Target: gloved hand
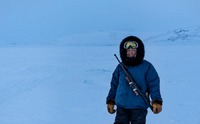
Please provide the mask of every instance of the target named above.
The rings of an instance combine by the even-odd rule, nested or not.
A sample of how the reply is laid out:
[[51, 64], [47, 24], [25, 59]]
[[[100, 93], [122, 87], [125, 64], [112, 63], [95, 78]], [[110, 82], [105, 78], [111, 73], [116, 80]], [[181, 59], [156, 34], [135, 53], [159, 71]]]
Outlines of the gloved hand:
[[152, 105], [154, 114], [157, 114], [161, 112], [162, 110], [162, 101], [156, 99], [152, 101]]
[[116, 110], [114, 108], [115, 103], [114, 100], [110, 100], [108, 101], [107, 102], [107, 109], [110, 114], [114, 114]]

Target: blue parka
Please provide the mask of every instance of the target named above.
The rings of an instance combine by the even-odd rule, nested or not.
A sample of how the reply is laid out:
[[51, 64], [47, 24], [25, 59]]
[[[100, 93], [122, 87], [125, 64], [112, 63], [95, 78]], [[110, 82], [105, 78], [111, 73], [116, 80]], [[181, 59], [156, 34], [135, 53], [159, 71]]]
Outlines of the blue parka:
[[[130, 87], [126, 79], [125, 80], [126, 76], [120, 65], [118, 65], [113, 73], [113, 74], [111, 82], [111, 87], [109, 93], [107, 97], [107, 101], [114, 100], [117, 106], [129, 109], [140, 108], [147, 109], [148, 107], [140, 95], [136, 96]], [[159, 77], [155, 69], [151, 63], [145, 60], [143, 60], [139, 65], [135, 66], [126, 66], [131, 75], [137, 83], [141, 91], [144, 95], [148, 92], [149, 93], [152, 100], [158, 100], [162, 101], [162, 100], [160, 92], [160, 82]]]
[[[158, 75], [157, 72], [152, 64], [146, 60], [144, 60], [144, 54], [145, 54], [143, 42], [138, 38], [134, 36], [130, 36], [124, 39], [123, 39], [120, 45], [120, 56], [122, 60], [122, 64], [124, 64], [138, 85], [141, 91], [145, 96], [147, 92], [150, 94], [150, 98], [154, 101], [154, 100], [163, 102], [162, 101], [162, 100], [160, 92], [160, 80]], [[144, 101], [143, 100], [141, 96], [136, 96], [130, 87], [126, 79], [126, 76], [120, 65], [118, 65], [113, 73], [112, 79], [111, 81], [111, 85], [107, 98], [107, 103], [110, 103], [110, 101], [120, 107], [126, 108], [129, 109], [140, 108], [147, 109], [148, 107]], [[124, 44], [128, 41], [134, 41], [138, 43], [137, 54], [138, 55], [134, 58], [127, 58], [127, 49], [124, 48]]]

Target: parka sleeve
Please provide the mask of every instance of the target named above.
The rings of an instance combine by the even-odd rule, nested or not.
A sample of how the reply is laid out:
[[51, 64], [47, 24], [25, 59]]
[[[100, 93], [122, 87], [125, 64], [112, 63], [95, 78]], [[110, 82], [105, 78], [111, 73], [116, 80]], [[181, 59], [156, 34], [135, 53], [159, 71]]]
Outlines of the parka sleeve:
[[147, 89], [149, 93], [152, 100], [157, 100], [162, 101], [162, 99], [160, 91], [160, 80], [159, 76], [157, 72], [153, 66], [154, 65], [150, 64], [147, 72], [146, 75]]
[[115, 104], [115, 98], [118, 85], [119, 81], [119, 65], [118, 65], [114, 72], [113, 72], [111, 81], [110, 85], [110, 89], [106, 100], [107, 105], [109, 103]]

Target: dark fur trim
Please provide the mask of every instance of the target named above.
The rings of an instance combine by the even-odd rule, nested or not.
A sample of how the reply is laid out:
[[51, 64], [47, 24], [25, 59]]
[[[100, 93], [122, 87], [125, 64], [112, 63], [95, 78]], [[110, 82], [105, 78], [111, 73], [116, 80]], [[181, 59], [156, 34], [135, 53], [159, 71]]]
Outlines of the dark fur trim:
[[115, 105], [115, 100], [109, 100], [105, 103], [107, 104], [111, 104]]
[[156, 104], [154, 103], [162, 105], [163, 103], [163, 101], [156, 99], [152, 101], [152, 104]]
[[[140, 64], [143, 60], [145, 52], [144, 48], [144, 44], [143, 43], [140, 39], [134, 36], [129, 36], [125, 38], [124, 38], [121, 43], [120, 46], [120, 55], [121, 59], [124, 64], [125, 65], [130, 66], [134, 66]], [[137, 54], [136, 58], [127, 58], [126, 55], [127, 50], [125, 49], [124, 48], [124, 43], [127, 41], [134, 41], [138, 43]]]

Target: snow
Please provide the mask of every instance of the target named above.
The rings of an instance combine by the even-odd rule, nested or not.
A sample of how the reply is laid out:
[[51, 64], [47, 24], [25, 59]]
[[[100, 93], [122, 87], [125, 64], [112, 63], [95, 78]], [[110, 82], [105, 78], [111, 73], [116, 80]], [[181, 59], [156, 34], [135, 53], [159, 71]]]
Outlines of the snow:
[[119, 55], [119, 44], [122, 39], [129, 35], [133, 35], [137, 36], [143, 40], [145, 45], [146, 51], [145, 59], [153, 63], [159, 74], [161, 79], [161, 91], [164, 102], [162, 113], [155, 115], [149, 110], [147, 118], [147, 124], [199, 124], [200, 120], [198, 115], [200, 110], [198, 106], [200, 81], [199, 77], [200, 69], [199, 65], [200, 61], [199, 55], [200, 51], [200, 31], [199, 0], [168, 0], [162, 1], [158, 0], [148, 1], [121, 0], [97, 1], [87, 0], [83, 2], [82, 0], [33, 0], [29, 1], [21, 0], [0, 0], [0, 63], [1, 67], [0, 72], [0, 124], [76, 124], [81, 122], [83, 124], [109, 124], [113, 123], [115, 116], [108, 113], [105, 102], [110, 85], [111, 76], [118, 63], [113, 54]]
[[[113, 123], [115, 116], [108, 113], [106, 107], [105, 101], [109, 90], [112, 73], [118, 63], [114, 56], [115, 52], [119, 57], [119, 43], [121, 39], [127, 32], [99, 32], [100, 39], [93, 43], [88, 39], [98, 36], [97, 32], [85, 34], [77, 34], [74, 40], [74, 44], [70, 44], [66, 39], [72, 39], [74, 35], [67, 37], [52, 44], [23, 44], [5, 44], [0, 46], [0, 66], [1, 64], [0, 77], [1, 81], [0, 86], [0, 122], [3, 124], [64, 124], [75, 124], [79, 123], [88, 124], [92, 123], [99, 124], [108, 124]], [[163, 41], [157, 44], [152, 40], [148, 40], [150, 36], [148, 37], [143, 37], [146, 50], [146, 59], [153, 63], [159, 74], [161, 79], [161, 91], [164, 102], [163, 107], [163, 111], [159, 114], [154, 114], [149, 110], [147, 118], [147, 124], [185, 124], [190, 123], [195, 124], [199, 124], [200, 120], [198, 115], [200, 110], [198, 103], [200, 98], [199, 93], [200, 81], [199, 77], [200, 69], [200, 60], [198, 56], [200, 51], [198, 42], [200, 39], [192, 37], [187, 41], [195, 40], [194, 44], [181, 44], [180, 40], [172, 42], [174, 44], [167, 44]], [[157, 40], [161, 37], [152, 36]]]

